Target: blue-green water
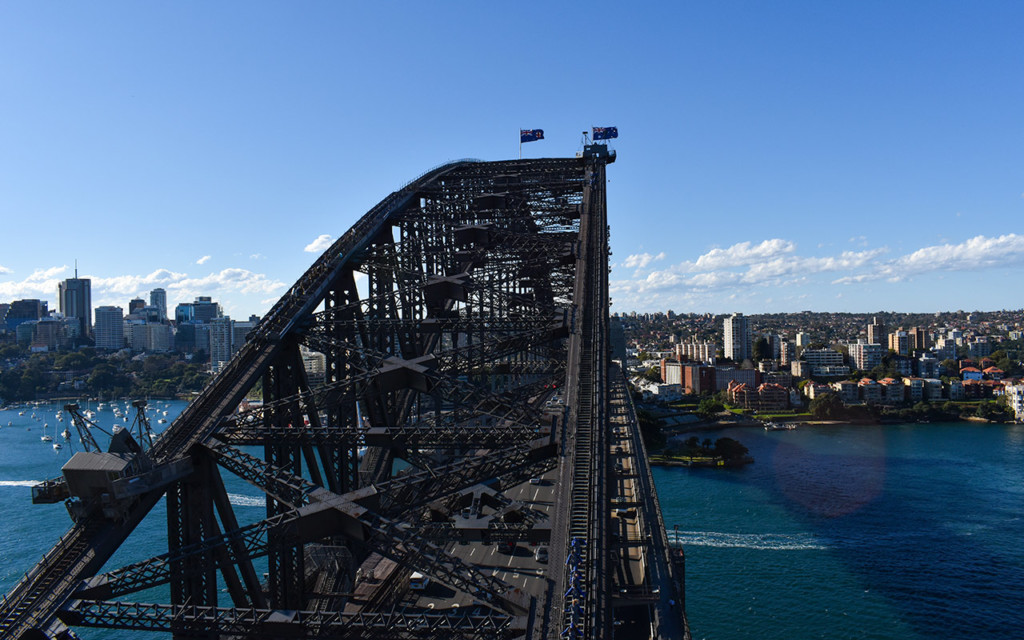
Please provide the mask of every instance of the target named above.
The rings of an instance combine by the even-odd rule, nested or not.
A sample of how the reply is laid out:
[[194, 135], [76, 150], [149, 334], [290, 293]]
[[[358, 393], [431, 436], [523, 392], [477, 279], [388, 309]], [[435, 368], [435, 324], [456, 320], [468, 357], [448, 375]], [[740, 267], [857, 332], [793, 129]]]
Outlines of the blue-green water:
[[[0, 409], [0, 592], [7, 593], [72, 524], [64, 505], [32, 505], [30, 485], [42, 480], [60, 475], [62, 466], [76, 451], [83, 450], [75, 435], [73, 443], [67, 443], [58, 434], [66, 427], [75, 432], [66, 414], [63, 422], [56, 422], [59, 405], [50, 404], [41, 406]], [[165, 507], [162, 500], [108, 562], [107, 570], [167, 552]], [[228, 472], [223, 477], [238, 520], [243, 526], [264, 516], [264, 496]], [[151, 401], [147, 413], [154, 431], [159, 433], [176, 418], [187, 404], [179, 401]], [[134, 416], [134, 409], [126, 410], [126, 402], [120, 401], [119, 408], [129, 421], [115, 418], [110, 404], [96, 413], [95, 422], [108, 433], [113, 425], [129, 427]], [[103, 640], [141, 637], [137, 633], [121, 631], [81, 629], [77, 633], [85, 640]], [[130, 595], [125, 600], [169, 602], [165, 587]], [[58, 452], [40, 439], [47, 424], [46, 433], [64, 445]], [[96, 403], [83, 403], [81, 407], [96, 410]], [[107, 436], [96, 435], [103, 447], [108, 441]], [[167, 638], [167, 634], [148, 634], [154, 638]]]
[[677, 527], [687, 553], [687, 610], [694, 637], [720, 640], [818, 638], [1024, 638], [1024, 426], [978, 425], [960, 423], [884, 426], [822, 426], [779, 432], [745, 429], [724, 430], [699, 437], [734, 437], [749, 447], [757, 462], [739, 470], [656, 468], [655, 479], [668, 528]]
[[[718, 640], [833, 638], [924, 639], [941, 637], [1024, 639], [1024, 426], [930, 424], [926, 425], [814, 427], [779, 433], [744, 428], [699, 435], [703, 437], [733, 436], [750, 448], [757, 462], [740, 470], [655, 468], [655, 477], [667, 526], [677, 525], [687, 552], [687, 609], [694, 637]], [[0, 410], [0, 591], [6, 593], [71, 524], [62, 505], [31, 505], [30, 484], [57, 475], [71, 448], [56, 451], [39, 439], [44, 421], [53, 435], [57, 405], [27, 410]], [[166, 551], [161, 503], [111, 560], [112, 568]], [[262, 517], [263, 497], [242, 482], [223, 473], [238, 517], [244, 522]], [[120, 631], [80, 630], [85, 639], [137, 637]], [[184, 408], [184, 402], [157, 406], [170, 422]], [[114, 421], [108, 408], [97, 420], [107, 429]]]

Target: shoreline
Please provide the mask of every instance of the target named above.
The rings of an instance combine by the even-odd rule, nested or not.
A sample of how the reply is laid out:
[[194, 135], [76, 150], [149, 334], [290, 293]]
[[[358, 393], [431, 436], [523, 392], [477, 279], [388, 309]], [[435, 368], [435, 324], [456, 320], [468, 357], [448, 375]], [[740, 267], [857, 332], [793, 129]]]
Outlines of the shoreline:
[[692, 459], [687, 460], [682, 458], [667, 458], [655, 455], [647, 457], [650, 466], [680, 467], [689, 468], [739, 468], [754, 463], [754, 458], [749, 456], [738, 459], [728, 460], [719, 457]]
[[[662, 430], [671, 438], [687, 433], [714, 431], [730, 428], [764, 428], [765, 422], [756, 420], [728, 419], [719, 419], [710, 421], [667, 427]], [[846, 425], [876, 426], [898, 424], [917, 424], [926, 425], [932, 422], [919, 422], [903, 420], [874, 420], [870, 421], [856, 420], [827, 420], [811, 419], [777, 420], [773, 421], [784, 424], [794, 424], [798, 427], [807, 426], [823, 426]], [[1012, 425], [1018, 423], [1006, 422], [997, 422], [974, 416], [969, 416], [952, 420], [940, 420], [935, 422], [944, 423], [971, 423], [979, 425]]]

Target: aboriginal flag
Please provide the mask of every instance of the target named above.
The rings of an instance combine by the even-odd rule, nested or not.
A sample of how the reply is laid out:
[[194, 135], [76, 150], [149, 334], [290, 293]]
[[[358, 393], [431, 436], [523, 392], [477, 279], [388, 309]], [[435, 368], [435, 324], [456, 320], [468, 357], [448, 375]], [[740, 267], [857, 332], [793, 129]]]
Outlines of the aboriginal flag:
[[617, 127], [593, 127], [593, 140], [604, 140], [617, 138], [618, 134]]
[[521, 143], [535, 141], [544, 139], [544, 131], [540, 129], [525, 130], [521, 129], [520, 131]]

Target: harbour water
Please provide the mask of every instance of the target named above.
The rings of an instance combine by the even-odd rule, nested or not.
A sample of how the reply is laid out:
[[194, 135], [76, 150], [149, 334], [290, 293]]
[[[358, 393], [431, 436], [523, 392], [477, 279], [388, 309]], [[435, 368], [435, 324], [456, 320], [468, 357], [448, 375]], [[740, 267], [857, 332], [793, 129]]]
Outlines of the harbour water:
[[687, 554], [687, 610], [694, 637], [718, 640], [820, 638], [930, 639], [935, 638], [1024, 638], [1024, 427], [952, 423], [872, 426], [822, 426], [772, 432], [753, 429], [733, 429], [699, 434], [701, 438], [733, 437], [746, 445], [757, 462], [734, 470], [658, 468], [653, 471], [666, 523], [683, 543]]
[[[728, 430], [699, 434], [701, 438], [733, 437], [749, 447], [756, 462], [739, 470], [655, 468], [655, 478], [667, 526], [683, 541], [687, 554], [687, 609], [694, 637], [714, 640], [830, 638], [927, 639], [941, 637], [1024, 639], [1024, 426], [957, 424], [917, 425], [804, 427], [794, 431]], [[63, 505], [31, 505], [30, 485], [55, 475], [76, 448], [66, 444], [59, 452], [40, 440], [44, 422], [55, 440], [68, 422], [56, 423], [57, 404], [38, 407], [0, 410], [0, 591], [6, 593], [71, 524]], [[119, 566], [166, 551], [161, 504], [110, 561]], [[239, 520], [253, 521], [262, 515], [263, 496], [247, 485], [223, 473]], [[157, 432], [167, 425], [156, 423], [166, 409], [168, 424], [185, 406], [184, 402], [151, 403], [150, 417]], [[84, 639], [139, 637], [116, 631], [80, 630]], [[106, 429], [115, 423], [109, 407], [98, 413], [97, 422]]]
[[[35, 505], [31, 503], [31, 486], [39, 481], [61, 475], [61, 466], [76, 452], [83, 450], [75, 434], [69, 443], [59, 436], [66, 426], [74, 433], [69, 417], [65, 412], [62, 423], [56, 417], [62, 405], [45, 404], [37, 406], [22, 406], [0, 410], [0, 592], [7, 593], [72, 524], [64, 505]], [[161, 501], [108, 562], [108, 570], [164, 553], [167, 549], [164, 505]], [[225, 485], [239, 522], [244, 525], [264, 517], [264, 495], [229, 473], [223, 473]], [[81, 402], [81, 407], [96, 411], [94, 421], [108, 433], [114, 425], [129, 427], [136, 412], [128, 401], [116, 402], [122, 416], [128, 416], [128, 421], [116, 417], [109, 402], [101, 410], [96, 403]], [[150, 400], [147, 412], [153, 431], [159, 433], [174, 420], [186, 406], [186, 402]], [[166, 634], [139, 634], [132, 632], [96, 629], [80, 629], [76, 632], [85, 640], [115, 640], [144, 637], [167, 638]], [[125, 599], [168, 601], [166, 589], [157, 588], [150, 592], [141, 592]], [[45, 424], [47, 434], [62, 445], [61, 450], [54, 450], [51, 443], [41, 441]], [[107, 436], [96, 435], [102, 447], [107, 445]]]

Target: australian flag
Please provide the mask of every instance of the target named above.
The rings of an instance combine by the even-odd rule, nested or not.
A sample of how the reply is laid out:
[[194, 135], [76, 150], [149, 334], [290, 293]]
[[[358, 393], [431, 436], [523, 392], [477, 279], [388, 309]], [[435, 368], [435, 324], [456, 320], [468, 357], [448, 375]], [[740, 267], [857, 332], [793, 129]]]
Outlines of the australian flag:
[[604, 140], [617, 138], [618, 134], [617, 127], [593, 127], [593, 140]]
[[541, 129], [537, 129], [525, 130], [521, 129], [520, 131], [521, 143], [535, 141], [544, 139], [544, 131]]

